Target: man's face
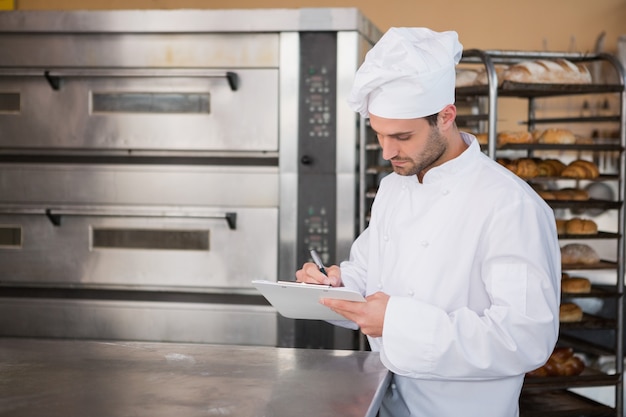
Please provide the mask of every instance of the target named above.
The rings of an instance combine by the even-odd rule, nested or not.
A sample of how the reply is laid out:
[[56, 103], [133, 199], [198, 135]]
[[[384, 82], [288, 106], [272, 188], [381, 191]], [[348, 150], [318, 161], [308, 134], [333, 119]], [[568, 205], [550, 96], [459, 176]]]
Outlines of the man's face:
[[411, 119], [387, 119], [370, 114], [370, 123], [377, 136], [379, 143], [383, 150], [382, 155], [383, 159], [390, 161], [396, 173], [404, 176], [417, 175], [434, 166], [438, 165], [447, 148], [446, 140], [437, 127], [432, 127], [425, 118]]

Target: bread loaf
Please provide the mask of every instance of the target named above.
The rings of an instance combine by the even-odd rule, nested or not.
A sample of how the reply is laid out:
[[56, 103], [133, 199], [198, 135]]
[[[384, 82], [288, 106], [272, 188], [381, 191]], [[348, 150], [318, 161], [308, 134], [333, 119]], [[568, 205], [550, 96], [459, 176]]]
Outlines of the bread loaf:
[[585, 364], [580, 358], [575, 355], [573, 349], [568, 347], [556, 347], [547, 362], [542, 366], [526, 374], [527, 376], [534, 377], [565, 376], [574, 376], [579, 375], [585, 370]]
[[571, 277], [567, 278], [562, 278], [561, 283], [561, 291], [565, 293], [577, 294], [584, 293], [589, 293], [591, 290], [591, 283], [589, 279], [582, 277]]
[[553, 196], [554, 194], [554, 199], [559, 200], [563, 200], [584, 201], [589, 200], [589, 195], [588, 191], [583, 189], [569, 188], [564, 188], [559, 190], [552, 190]]
[[567, 221], [565, 225], [565, 234], [593, 235], [598, 233], [598, 227], [596, 223], [592, 220], [585, 219], [579, 218], [574, 218]]
[[566, 234], [566, 227], [568, 220], [562, 219], [556, 219], [556, 224], [557, 232], [559, 235], [564, 234]]
[[570, 61], [563, 59], [547, 60], [541, 59], [523, 61], [509, 67], [503, 74], [503, 80], [512, 82], [525, 83], [573, 84], [588, 84], [592, 81], [590, 72], [583, 64], [575, 64]]
[[600, 258], [596, 251], [587, 244], [571, 243], [561, 247], [561, 260], [563, 264], [578, 264], [591, 265], [600, 262]]
[[456, 74], [455, 87], [465, 87], [472, 86], [477, 84], [477, 78], [479, 73], [477, 70], [465, 68], [456, 68]]
[[497, 138], [497, 142], [500, 147], [507, 144], [524, 144], [533, 143], [534, 139], [531, 133], [527, 131], [503, 131], [498, 133]]
[[538, 139], [538, 143], [547, 144], [576, 144], [576, 136], [570, 131], [566, 129], [548, 128], [542, 132]]
[[559, 321], [563, 323], [578, 322], [582, 320], [583, 316], [583, 311], [579, 306], [574, 303], [570, 303], [566, 302], [567, 303], [561, 303], [559, 311]]
[[[502, 84], [504, 78], [504, 74], [508, 69], [509, 65], [497, 64], [494, 67], [496, 74], [498, 82], [497, 84], [500, 85]], [[483, 69], [479, 71], [476, 79], [476, 85], [488, 85], [488, 79], [487, 70]]]

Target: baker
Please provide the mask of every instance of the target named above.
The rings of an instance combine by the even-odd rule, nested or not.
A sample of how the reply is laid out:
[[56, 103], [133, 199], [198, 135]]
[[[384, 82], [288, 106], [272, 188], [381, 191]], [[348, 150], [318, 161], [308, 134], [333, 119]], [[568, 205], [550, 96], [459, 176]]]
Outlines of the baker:
[[463, 51], [456, 32], [435, 32], [426, 28], [391, 28], [370, 51], [356, 74], [348, 105], [369, 120], [382, 148], [383, 159], [390, 161], [394, 172], [382, 179], [371, 209], [370, 226], [353, 242], [349, 259], [320, 272], [314, 263], [307, 263], [295, 274], [298, 281], [349, 287], [366, 295], [366, 303], [325, 299], [321, 302], [348, 319], [337, 324], [362, 330], [371, 346], [394, 376], [383, 401], [380, 416], [469, 417], [505, 417], [519, 415], [518, 401], [525, 373], [544, 364], [555, 346], [558, 334], [560, 267], [560, 253], [553, 211], [526, 183], [481, 152], [476, 137], [458, 130], [454, 103], [455, 69]]

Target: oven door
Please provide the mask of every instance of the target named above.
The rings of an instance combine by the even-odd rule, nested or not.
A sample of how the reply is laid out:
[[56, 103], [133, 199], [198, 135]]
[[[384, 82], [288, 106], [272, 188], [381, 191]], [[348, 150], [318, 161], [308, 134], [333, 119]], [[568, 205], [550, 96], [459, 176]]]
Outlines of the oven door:
[[27, 35], [18, 33], [3, 35], [0, 39], [0, 50], [13, 51], [0, 62], [0, 147], [7, 149], [101, 150], [148, 151], [278, 151], [279, 34], [155, 34], [83, 34], [36, 33]]
[[251, 288], [251, 279], [276, 279], [278, 264], [278, 171], [276, 167], [233, 167], [74, 165], [7, 165], [2, 168], [4, 182], [0, 182], [0, 275], [3, 282], [76, 286], [102, 286], [156, 288], [174, 288], [192, 290]]
[[253, 279], [276, 280], [278, 264], [278, 167], [67, 164], [3, 164], [0, 185], [0, 336], [56, 337], [265, 345], [277, 345], [277, 313], [250, 284]]

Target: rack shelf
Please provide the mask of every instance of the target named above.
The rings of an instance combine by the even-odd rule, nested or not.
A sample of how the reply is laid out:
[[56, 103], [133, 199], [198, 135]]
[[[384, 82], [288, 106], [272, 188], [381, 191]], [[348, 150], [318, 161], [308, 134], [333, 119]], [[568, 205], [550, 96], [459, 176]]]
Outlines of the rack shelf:
[[[616, 158], [618, 167], [595, 178], [582, 180], [559, 177], [544, 177], [524, 178], [535, 187], [579, 187], [596, 182], [616, 183], [619, 196], [613, 200], [545, 200], [553, 210], [571, 210], [571, 216], [588, 210], [617, 212], [617, 232], [600, 231], [592, 235], [560, 234], [559, 240], [581, 241], [592, 245], [602, 240], [605, 245], [615, 241], [616, 260], [603, 260], [594, 264], [562, 264], [562, 271], [593, 271], [612, 270], [616, 272], [615, 286], [595, 286], [586, 294], [562, 294], [562, 299], [569, 302], [581, 299], [593, 299], [616, 304], [612, 315], [584, 312], [581, 322], [562, 323], [558, 346], [573, 348], [576, 354], [602, 356], [613, 355], [616, 359], [615, 372], [609, 374], [602, 372], [590, 365], [578, 376], [526, 377], [520, 400], [520, 416], [525, 417], [607, 416], [622, 417], [623, 407], [623, 330], [624, 246], [623, 231], [625, 222], [624, 203], [626, 129], [625, 124], [626, 101], [624, 69], [616, 58], [607, 54], [589, 54], [474, 50], [465, 51], [461, 63], [481, 65], [487, 76], [487, 84], [456, 88], [456, 99], [468, 104], [474, 98], [476, 105], [470, 115], [460, 115], [458, 119], [461, 123], [472, 123], [486, 126], [487, 142], [481, 149], [494, 159], [503, 158], [521, 154], [531, 159], [538, 152], [557, 155], [596, 156], [610, 154]], [[501, 145], [497, 143], [497, 104], [503, 97], [528, 100], [527, 115], [521, 125], [530, 132], [539, 124], [547, 127], [551, 124], [589, 124], [608, 123], [619, 124], [619, 138], [593, 137], [575, 144], [554, 144], [532, 143]], [[522, 83], [506, 81], [498, 83], [497, 64], [510, 65], [533, 59], [567, 59], [576, 63], [599, 63], [613, 67], [617, 81], [606, 83], [578, 84], [556, 84]], [[537, 100], [556, 97], [608, 95], [618, 95], [620, 103], [619, 111], [608, 114], [578, 116], [546, 115], [541, 117], [536, 114]], [[615, 407], [609, 407], [568, 390], [570, 388], [593, 387], [612, 386], [615, 391]], [[609, 334], [610, 347], [595, 343], [591, 334]]]

